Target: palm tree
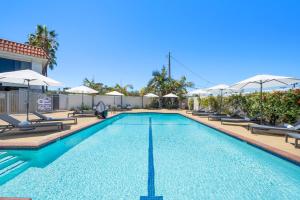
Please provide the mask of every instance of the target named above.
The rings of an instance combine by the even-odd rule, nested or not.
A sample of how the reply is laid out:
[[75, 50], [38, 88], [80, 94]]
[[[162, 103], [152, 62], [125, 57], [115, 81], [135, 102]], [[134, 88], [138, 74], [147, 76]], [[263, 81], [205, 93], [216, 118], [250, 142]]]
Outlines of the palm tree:
[[[184, 99], [184, 96], [187, 92], [187, 88], [189, 87], [193, 87], [193, 83], [187, 81], [185, 76], [181, 77], [181, 79], [179, 80], [173, 79], [168, 77], [167, 71], [165, 67], [163, 65], [163, 68], [159, 71], [155, 71], [152, 73], [152, 77], [148, 83], [147, 87], [143, 89], [142, 93], [143, 92], [147, 91], [148, 92], [153, 92], [161, 96], [165, 95], [169, 93], [174, 93], [179, 96], [180, 101]], [[170, 99], [159, 99], [159, 103], [161, 107], [162, 103], [166, 104], [170, 103]]]
[[25, 43], [42, 48], [46, 53], [48, 58], [48, 60], [44, 67], [43, 65], [42, 74], [46, 76], [47, 76], [48, 66], [51, 70], [57, 65], [56, 58], [56, 52], [58, 48], [59, 44], [57, 41], [57, 35], [54, 30], [49, 31], [47, 27], [44, 25], [37, 25], [35, 33], [30, 34], [28, 38], [28, 42]]
[[100, 83], [97, 83], [93, 80], [95, 79], [90, 80], [87, 78], [86, 77], [83, 81], [83, 85], [84, 85], [95, 90], [99, 91], [101, 86]]
[[112, 90], [112, 88], [107, 86], [107, 85], [102, 84], [104, 83], [97, 82], [99, 83], [95, 82], [95, 80], [94, 79], [88, 80], [90, 79], [86, 78], [83, 80], [83, 84], [86, 86], [96, 90], [99, 91], [99, 94], [103, 94], [102, 95]]
[[125, 94], [123, 95], [127, 95], [131, 92], [128, 91], [128, 89], [133, 89], [133, 86], [130, 84], [124, 85], [126, 86], [121, 86], [120, 84], [116, 84], [114, 88], [115, 90], [119, 92]]
[[167, 75], [167, 71], [165, 67], [163, 66], [164, 67], [160, 70], [162, 71], [153, 71], [152, 73], [152, 77], [149, 81], [147, 86], [148, 90], [149, 91], [153, 92], [159, 95], [159, 96], [163, 96], [163, 95], [167, 94], [167, 90], [166, 92], [167, 87], [167, 83], [169, 79]]

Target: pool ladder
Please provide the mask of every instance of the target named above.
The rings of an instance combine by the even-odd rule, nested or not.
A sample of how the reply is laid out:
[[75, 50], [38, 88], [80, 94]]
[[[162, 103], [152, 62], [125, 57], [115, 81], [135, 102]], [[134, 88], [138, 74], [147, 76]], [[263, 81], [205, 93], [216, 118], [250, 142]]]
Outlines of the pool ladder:
[[0, 151], [0, 185], [5, 182], [24, 171], [25, 170], [29, 167], [29, 162], [20, 158], [20, 157], [16, 155], [12, 155], [9, 153], [4, 151]]

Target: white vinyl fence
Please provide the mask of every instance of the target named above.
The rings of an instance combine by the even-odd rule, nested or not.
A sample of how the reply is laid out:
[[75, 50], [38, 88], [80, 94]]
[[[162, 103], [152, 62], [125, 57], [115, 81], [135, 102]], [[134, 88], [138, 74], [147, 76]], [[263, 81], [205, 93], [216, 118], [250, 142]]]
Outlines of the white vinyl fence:
[[[29, 112], [39, 110], [40, 106], [40, 101], [46, 97], [50, 97], [50, 108], [46, 111], [61, 110], [71, 110], [69, 109], [80, 107], [82, 103], [82, 94], [62, 94], [48, 95], [38, 92], [31, 91], [29, 97]], [[151, 103], [152, 99], [150, 98], [135, 97], [129, 96], [117, 96], [93, 95], [83, 95], [83, 103], [85, 106], [92, 107], [98, 103], [99, 101], [103, 101], [106, 105], [116, 106], [121, 105], [130, 105], [135, 108], [140, 108], [145, 107]], [[26, 113], [27, 90], [16, 90], [14, 91], [0, 91], [0, 113]]]
[[[142, 108], [142, 106], [146, 106], [150, 104], [151, 103], [151, 99], [150, 98], [146, 98], [129, 96], [117, 96], [97, 95], [93, 95], [95, 96], [89, 95], [84, 95], [83, 100], [83, 104], [90, 107], [97, 104], [99, 101], [103, 101], [106, 105], [116, 106], [120, 105], [124, 106], [126, 105], [130, 105], [135, 108]], [[68, 110], [81, 106], [82, 102], [82, 95], [80, 94], [67, 94], [69, 95], [60, 94], [60, 102], [59, 109], [62, 110]]]

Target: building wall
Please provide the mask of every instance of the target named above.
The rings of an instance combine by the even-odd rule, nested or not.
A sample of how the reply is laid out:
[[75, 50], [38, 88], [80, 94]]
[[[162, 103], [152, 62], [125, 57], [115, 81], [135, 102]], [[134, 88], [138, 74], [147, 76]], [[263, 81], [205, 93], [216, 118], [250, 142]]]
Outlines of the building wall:
[[[4, 58], [14, 60], [29, 62], [31, 62], [32, 66], [32, 70], [38, 72], [38, 73], [42, 73], [42, 68], [43, 64], [45, 64], [47, 60], [35, 57], [28, 56], [19, 54], [2, 51], [0, 51], [0, 58]], [[13, 84], [3, 83], [2, 84], [3, 86], [18, 87], [26, 87], [23, 85]], [[32, 86], [32, 89], [41, 89], [41, 87], [37, 86]]]

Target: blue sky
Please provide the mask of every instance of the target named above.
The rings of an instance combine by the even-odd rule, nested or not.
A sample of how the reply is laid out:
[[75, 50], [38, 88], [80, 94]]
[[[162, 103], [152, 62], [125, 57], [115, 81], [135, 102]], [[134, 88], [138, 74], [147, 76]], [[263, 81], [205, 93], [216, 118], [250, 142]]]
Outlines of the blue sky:
[[58, 65], [54, 70], [49, 72], [49, 76], [62, 82], [67, 86], [75, 86], [80, 85], [85, 77], [93, 78], [97, 81], [110, 85], [117, 83], [126, 84], [132, 84], [136, 90], [147, 84], [153, 70], [160, 69], [163, 64], [167, 64], [166, 56], [169, 51], [190, 70], [186, 70], [180, 63], [172, 61], [172, 76], [177, 78], [184, 75], [198, 87], [205, 87], [220, 83], [230, 84], [254, 75], [262, 73], [300, 77], [300, 1], [294, 0], [200, 0], [180, 0], [137, 0], [115, 1], [111, 0], [103, 1], [59, 1], [2, 0], [0, 16], [0, 38], [21, 42], [25, 42], [29, 33], [34, 32], [36, 24], [43, 24], [56, 31], [59, 35], [58, 39], [60, 46], [57, 53]]

